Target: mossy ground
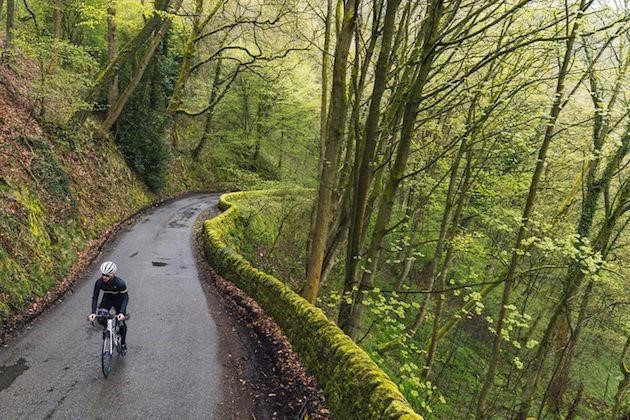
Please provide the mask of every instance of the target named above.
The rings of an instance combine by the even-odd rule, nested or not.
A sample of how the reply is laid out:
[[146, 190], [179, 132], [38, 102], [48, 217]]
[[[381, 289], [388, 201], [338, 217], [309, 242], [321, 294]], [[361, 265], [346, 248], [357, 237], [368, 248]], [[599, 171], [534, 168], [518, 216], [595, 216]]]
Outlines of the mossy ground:
[[124, 161], [113, 145], [106, 141], [94, 142], [89, 139], [76, 139], [72, 149], [65, 143], [45, 135], [29, 135], [10, 139], [4, 139], [7, 153], [2, 154], [0, 175], [3, 181], [0, 190], [0, 256], [0, 325], [50, 290], [66, 275], [86, 243], [98, 237], [107, 229], [155, 200], [128, 169]]

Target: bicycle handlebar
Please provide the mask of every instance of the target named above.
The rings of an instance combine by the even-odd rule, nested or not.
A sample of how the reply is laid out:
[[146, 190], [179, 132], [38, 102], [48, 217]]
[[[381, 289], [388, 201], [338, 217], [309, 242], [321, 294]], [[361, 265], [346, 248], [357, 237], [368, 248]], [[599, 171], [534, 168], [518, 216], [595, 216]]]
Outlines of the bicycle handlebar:
[[[118, 314], [113, 314], [115, 315], [109, 314], [105, 315], [96, 315], [96, 318], [111, 319], [117, 318]], [[128, 320], [130, 318], [130, 314], [123, 314], [125, 318], [124, 319], [124, 320]]]

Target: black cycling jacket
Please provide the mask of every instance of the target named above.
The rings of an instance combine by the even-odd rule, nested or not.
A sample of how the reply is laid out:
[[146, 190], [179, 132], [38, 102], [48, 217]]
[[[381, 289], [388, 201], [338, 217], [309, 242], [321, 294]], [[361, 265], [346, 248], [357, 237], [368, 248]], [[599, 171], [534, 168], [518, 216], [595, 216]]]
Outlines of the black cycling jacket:
[[110, 281], [104, 282], [101, 276], [95, 283], [92, 300], [92, 313], [96, 313], [99, 293], [102, 289], [104, 295], [103, 299], [107, 298], [110, 300], [114, 299], [116, 300], [121, 299], [120, 313], [125, 314], [127, 305], [129, 299], [127, 291], [127, 287], [125, 283], [121, 278], [114, 276]]

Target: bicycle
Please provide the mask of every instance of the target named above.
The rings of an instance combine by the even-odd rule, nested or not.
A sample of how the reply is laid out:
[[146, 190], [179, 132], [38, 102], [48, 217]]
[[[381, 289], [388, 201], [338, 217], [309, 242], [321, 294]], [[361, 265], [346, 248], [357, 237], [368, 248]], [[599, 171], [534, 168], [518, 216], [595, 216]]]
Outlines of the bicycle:
[[[103, 319], [107, 321], [103, 331], [102, 354], [101, 352], [102, 371], [105, 378], [111, 373], [113, 366], [113, 354], [115, 348], [119, 355], [124, 356], [125, 354], [122, 347], [122, 339], [120, 333], [119, 334], [120, 321], [117, 320], [116, 315], [109, 313], [109, 311], [103, 308], [100, 308], [97, 315], [97, 319]], [[95, 325], [93, 321], [91, 325]]]

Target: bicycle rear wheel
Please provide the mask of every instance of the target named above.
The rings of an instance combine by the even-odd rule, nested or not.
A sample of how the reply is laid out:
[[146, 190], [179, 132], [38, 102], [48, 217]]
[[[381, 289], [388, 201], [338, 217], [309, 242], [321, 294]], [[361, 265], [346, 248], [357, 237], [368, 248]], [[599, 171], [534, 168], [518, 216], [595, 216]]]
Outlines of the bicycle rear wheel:
[[103, 338], [102, 355], [102, 371], [105, 377], [108, 377], [112, 370], [113, 362], [113, 357], [112, 344], [111, 342], [112, 338], [110, 332], [106, 331]]

